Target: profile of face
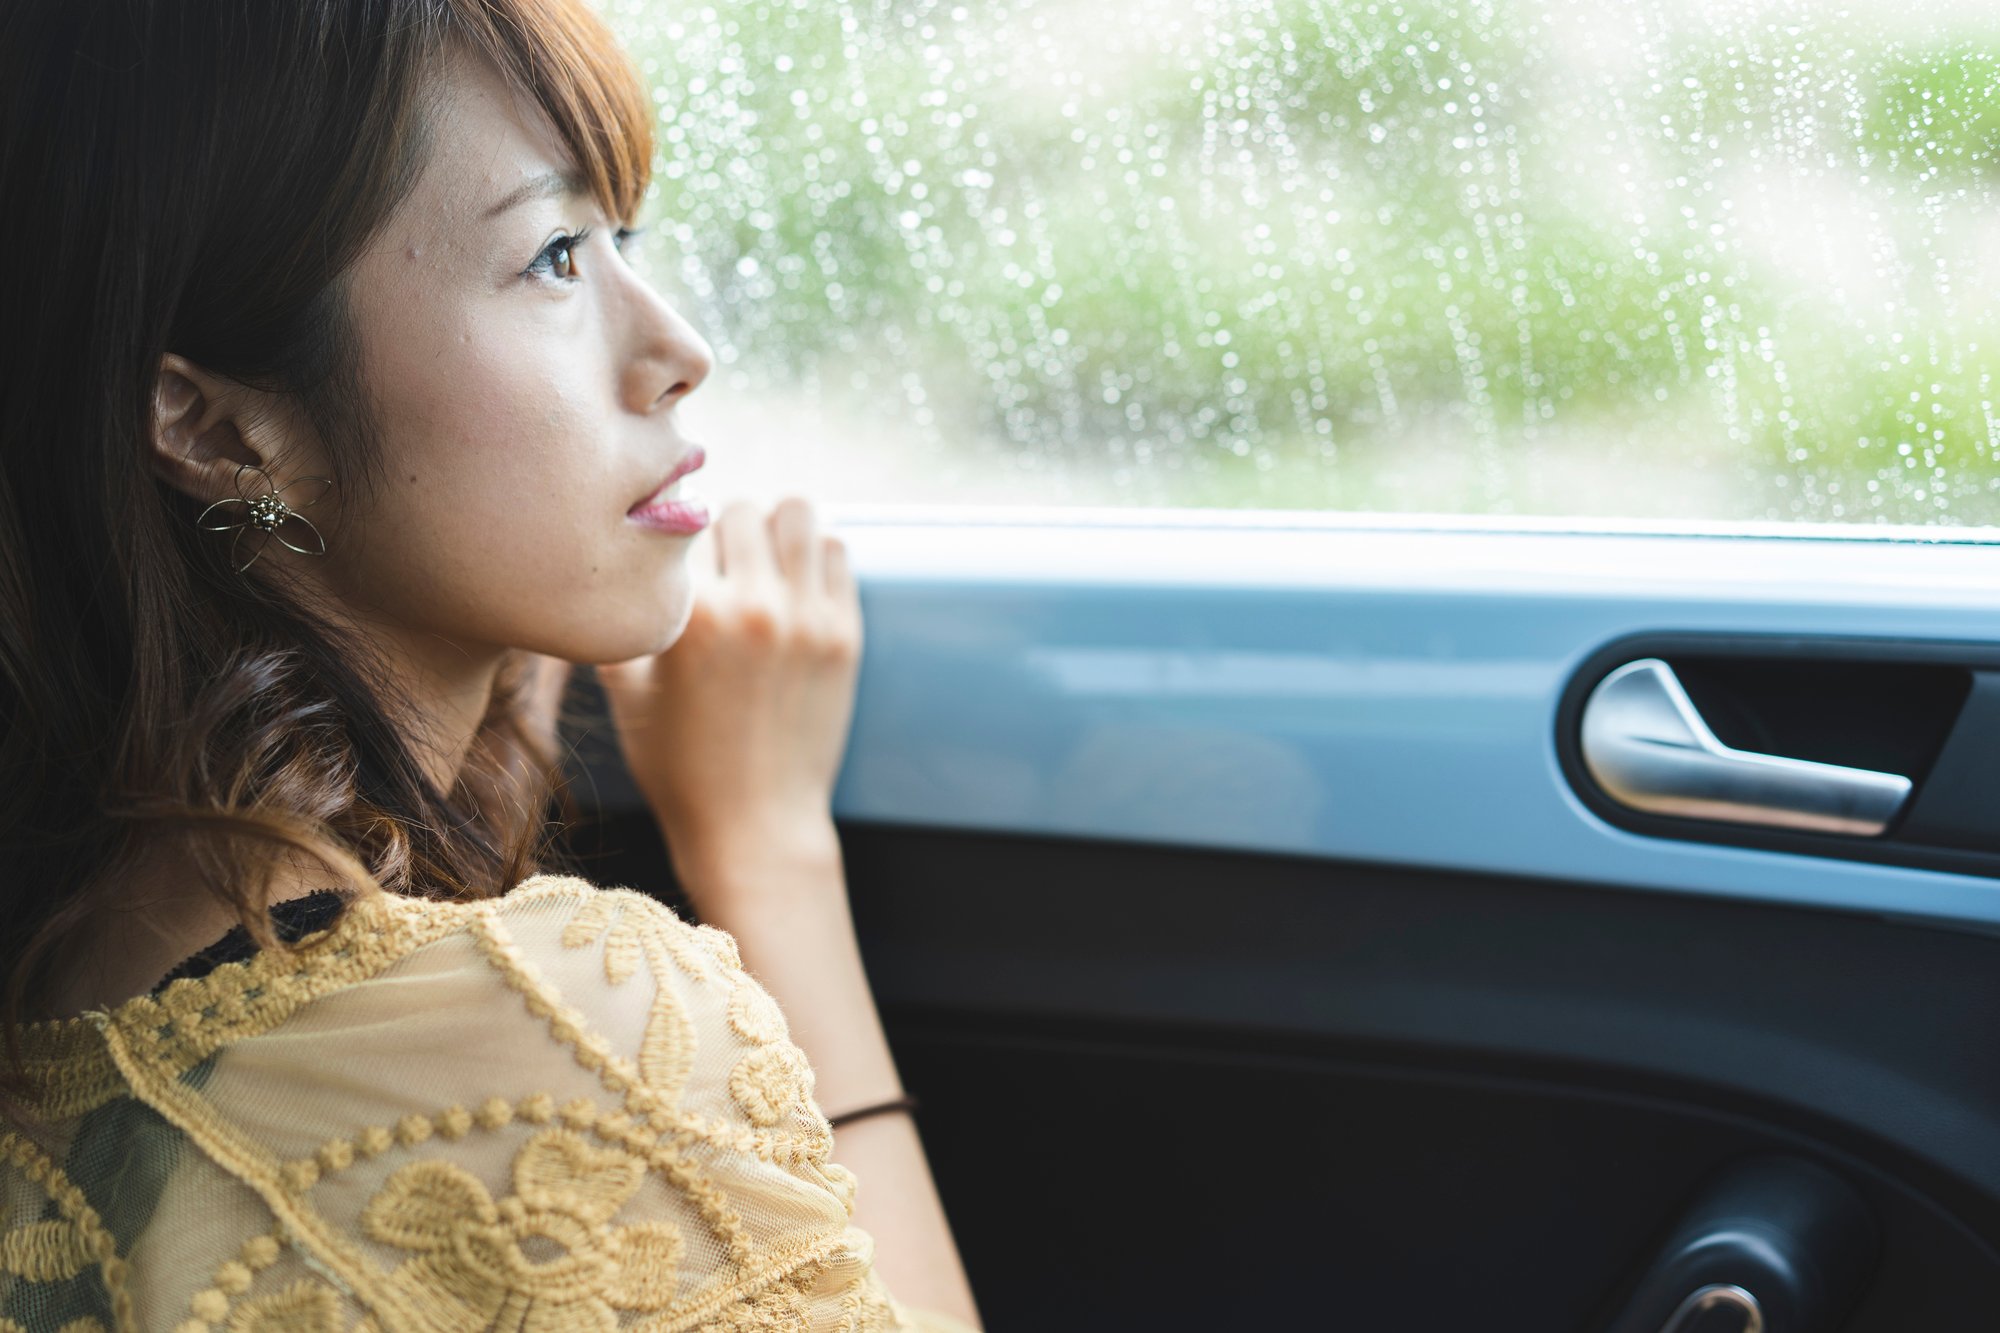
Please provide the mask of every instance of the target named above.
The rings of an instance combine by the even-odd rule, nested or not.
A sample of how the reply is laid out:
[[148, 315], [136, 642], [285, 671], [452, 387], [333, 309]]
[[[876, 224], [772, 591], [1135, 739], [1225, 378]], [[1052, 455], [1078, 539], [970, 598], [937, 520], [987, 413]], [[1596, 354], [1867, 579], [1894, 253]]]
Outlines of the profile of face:
[[[660, 502], [661, 483], [699, 461], [699, 448], [677, 434], [676, 407], [711, 371], [711, 349], [623, 258], [619, 220], [602, 215], [547, 117], [483, 61], [455, 52], [448, 66], [423, 169], [413, 188], [348, 273], [348, 307], [361, 354], [362, 381], [383, 449], [382, 484], [366, 497], [339, 485], [339, 469], [306, 430], [284, 428], [285, 412], [248, 414], [237, 452], [185, 453], [180, 484], [218, 496], [234, 494], [234, 467], [246, 448], [283, 484], [298, 476], [333, 475], [333, 492], [304, 513], [327, 533], [325, 558], [296, 557], [273, 543], [258, 557], [262, 575], [307, 580], [372, 631], [400, 639], [403, 650], [451, 672], [514, 647], [578, 662], [618, 662], [669, 647], [685, 625], [691, 604], [688, 515]], [[202, 434], [230, 394], [199, 394], [206, 377], [184, 364], [179, 393], [185, 419], [160, 432], [166, 446]]]

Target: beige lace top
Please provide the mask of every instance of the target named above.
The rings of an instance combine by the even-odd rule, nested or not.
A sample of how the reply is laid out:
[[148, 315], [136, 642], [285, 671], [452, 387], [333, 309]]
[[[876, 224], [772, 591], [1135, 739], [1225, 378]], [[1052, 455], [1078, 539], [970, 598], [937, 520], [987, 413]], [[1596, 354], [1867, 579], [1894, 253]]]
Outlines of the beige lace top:
[[224, 1333], [611, 1333], [615, 1330], [950, 1330], [957, 1324], [901, 1308], [873, 1273], [871, 1238], [849, 1224], [857, 1181], [831, 1158], [832, 1133], [812, 1097], [813, 1075], [771, 996], [745, 972], [727, 933], [687, 923], [645, 896], [545, 874], [490, 903], [443, 904], [380, 896], [355, 901], [332, 928], [307, 937], [291, 954], [262, 953], [84, 1018], [28, 1030], [29, 1071], [43, 1090], [33, 1133], [0, 1133], [0, 1333]]

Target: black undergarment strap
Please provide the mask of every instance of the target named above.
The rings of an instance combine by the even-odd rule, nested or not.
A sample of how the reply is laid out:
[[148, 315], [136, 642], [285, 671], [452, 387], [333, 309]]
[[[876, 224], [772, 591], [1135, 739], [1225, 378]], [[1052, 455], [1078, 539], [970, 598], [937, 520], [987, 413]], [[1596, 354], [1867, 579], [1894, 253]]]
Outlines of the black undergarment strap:
[[[346, 899], [338, 891], [327, 889], [274, 904], [270, 910], [275, 935], [282, 941], [290, 943], [333, 924], [341, 914]], [[238, 925], [204, 948], [186, 958], [163, 977], [152, 990], [156, 993], [172, 981], [184, 978], [199, 977], [226, 963], [246, 961], [257, 953], [257, 946], [243, 927]]]

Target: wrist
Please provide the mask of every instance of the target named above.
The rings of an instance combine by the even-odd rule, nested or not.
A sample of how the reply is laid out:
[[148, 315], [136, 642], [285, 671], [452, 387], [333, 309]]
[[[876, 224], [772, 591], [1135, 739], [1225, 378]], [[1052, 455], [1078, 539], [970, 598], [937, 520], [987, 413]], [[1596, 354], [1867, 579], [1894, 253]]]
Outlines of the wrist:
[[826, 871], [840, 867], [840, 837], [834, 828], [834, 814], [825, 807], [772, 807], [765, 805], [716, 819], [669, 819], [655, 815], [676, 873], [704, 877], [739, 874], [748, 869], [779, 869], [783, 871]]
[[844, 880], [840, 841], [829, 808], [796, 809], [762, 807], [723, 820], [660, 822], [676, 878], [699, 908], [707, 900], [787, 902], [803, 894], [817, 898], [840, 897], [844, 909]]
[[821, 1107], [831, 1125], [837, 1128], [871, 1118], [896, 1114], [914, 1116], [920, 1105], [916, 1098], [903, 1091], [899, 1082], [894, 1093], [847, 1108]]

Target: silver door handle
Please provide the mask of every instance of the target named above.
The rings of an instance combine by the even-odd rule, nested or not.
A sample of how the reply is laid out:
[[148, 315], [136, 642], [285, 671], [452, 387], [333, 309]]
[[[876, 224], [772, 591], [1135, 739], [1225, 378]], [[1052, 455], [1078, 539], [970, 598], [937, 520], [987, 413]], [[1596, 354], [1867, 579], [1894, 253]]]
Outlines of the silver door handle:
[[1591, 775], [1614, 801], [1647, 813], [1858, 836], [1880, 835], [1907, 799], [1913, 784], [1907, 776], [1736, 750], [1722, 743], [1711, 731], [1667, 663], [1651, 658], [1628, 663], [1611, 672], [1594, 690], [1582, 713], [1582, 758]]

